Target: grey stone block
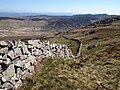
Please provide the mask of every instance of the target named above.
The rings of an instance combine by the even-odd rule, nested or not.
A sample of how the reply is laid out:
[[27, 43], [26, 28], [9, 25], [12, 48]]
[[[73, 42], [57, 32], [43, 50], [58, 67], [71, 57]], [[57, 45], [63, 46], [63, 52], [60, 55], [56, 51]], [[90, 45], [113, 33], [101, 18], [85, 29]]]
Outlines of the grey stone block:
[[13, 85], [11, 83], [7, 82], [5, 82], [2, 86], [3, 89], [5, 89], [9, 90], [13, 88]]

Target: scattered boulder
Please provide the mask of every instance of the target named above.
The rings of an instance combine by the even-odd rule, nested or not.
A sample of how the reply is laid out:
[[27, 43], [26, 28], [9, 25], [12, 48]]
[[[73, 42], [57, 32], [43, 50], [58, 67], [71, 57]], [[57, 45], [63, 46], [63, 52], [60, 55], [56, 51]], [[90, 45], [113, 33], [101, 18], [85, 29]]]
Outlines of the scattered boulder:
[[88, 49], [92, 49], [98, 46], [99, 45], [90, 45], [86, 48]]
[[89, 34], [93, 34], [97, 32], [95, 30], [91, 30], [89, 33]]
[[92, 49], [94, 47], [92, 46], [88, 46], [87, 49]]

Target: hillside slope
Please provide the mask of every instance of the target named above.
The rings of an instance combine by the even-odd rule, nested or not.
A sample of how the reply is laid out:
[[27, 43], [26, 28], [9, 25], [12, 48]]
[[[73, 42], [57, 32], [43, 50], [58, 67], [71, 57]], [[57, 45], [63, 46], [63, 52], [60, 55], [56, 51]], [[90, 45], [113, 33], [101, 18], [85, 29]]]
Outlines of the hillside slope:
[[75, 29], [65, 32], [58, 33], [53, 37], [49, 38], [45, 38], [51, 42], [60, 43], [65, 44], [74, 49], [71, 50], [75, 53], [76, 49], [77, 43], [72, 42], [63, 38], [63, 35], [69, 38], [72, 38], [80, 40], [83, 44], [81, 54], [81, 56], [76, 58], [72, 60], [54, 59], [50, 59], [52, 58], [43, 61], [40, 65], [36, 71], [35, 75], [28, 78], [27, 79], [24, 84], [19, 88], [23, 90], [29, 89], [34, 90], [41, 90], [39, 89], [47, 90], [51, 89], [52, 90], [119, 90], [120, 88], [120, 20], [111, 21], [109, 25], [102, 25], [101, 27], [102, 22], [95, 27], [86, 27], [82, 29]]

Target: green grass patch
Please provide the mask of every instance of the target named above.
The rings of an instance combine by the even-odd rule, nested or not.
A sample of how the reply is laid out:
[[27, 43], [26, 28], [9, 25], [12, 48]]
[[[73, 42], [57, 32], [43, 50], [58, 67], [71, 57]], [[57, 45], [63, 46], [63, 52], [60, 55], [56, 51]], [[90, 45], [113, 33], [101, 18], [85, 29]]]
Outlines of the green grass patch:
[[49, 58], [47, 59], [42, 62], [36, 69], [36, 73], [32, 76], [27, 78], [23, 84], [18, 90], [119, 90], [120, 88], [120, 84], [119, 86], [120, 80], [120, 59], [119, 55], [120, 55], [119, 49], [120, 51], [120, 46], [118, 45], [113, 47], [112, 47], [105, 49], [105, 50], [98, 53], [95, 52], [94, 54], [86, 55], [85, 56], [83, 55], [75, 60], [67, 60], [60, 58], [53, 58], [55, 59]]

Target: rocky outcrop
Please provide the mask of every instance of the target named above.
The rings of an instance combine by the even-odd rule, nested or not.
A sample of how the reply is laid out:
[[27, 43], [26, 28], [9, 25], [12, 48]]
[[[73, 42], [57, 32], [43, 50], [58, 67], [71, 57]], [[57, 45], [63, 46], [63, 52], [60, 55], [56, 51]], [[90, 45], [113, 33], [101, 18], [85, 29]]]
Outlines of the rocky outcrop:
[[32, 75], [34, 73], [35, 65], [42, 60], [49, 57], [55, 57], [68, 58], [72, 58], [74, 57], [71, 51], [66, 45], [56, 44], [53, 43], [51, 44], [48, 42], [47, 41], [33, 40], [19, 41], [21, 40], [17, 41], [0, 41], [0, 89], [4, 90], [8, 90], [15, 89], [20, 85], [21, 85], [23, 80], [29, 75]]

